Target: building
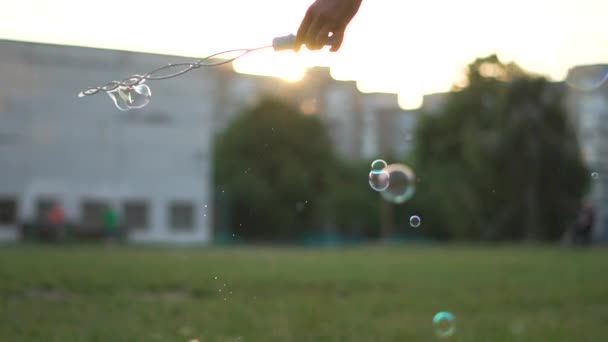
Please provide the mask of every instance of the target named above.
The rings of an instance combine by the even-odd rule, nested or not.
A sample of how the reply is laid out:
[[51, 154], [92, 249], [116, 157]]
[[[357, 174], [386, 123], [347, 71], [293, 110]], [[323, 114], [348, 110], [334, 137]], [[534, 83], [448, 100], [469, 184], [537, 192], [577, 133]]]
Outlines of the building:
[[[202, 242], [211, 240], [211, 217], [207, 213], [211, 207], [211, 179], [209, 159], [213, 129], [213, 80], [199, 72], [182, 76], [179, 80], [154, 81], [152, 85], [152, 104], [137, 112], [119, 112], [105, 93], [80, 99], [75, 95], [90, 86], [150, 70], [167, 63], [167, 56], [9, 41], [0, 41], [0, 72], [4, 80], [0, 85], [0, 162], [2, 166], [0, 182], [0, 205], [1, 219], [0, 238], [14, 239], [18, 236], [17, 225], [41, 217], [50, 202], [58, 203], [64, 208], [66, 220], [80, 224], [82, 229], [103, 224], [100, 213], [108, 207], [121, 213], [130, 229], [129, 239], [133, 241], [161, 241], [179, 243]], [[201, 99], [194, 106], [191, 99]]]

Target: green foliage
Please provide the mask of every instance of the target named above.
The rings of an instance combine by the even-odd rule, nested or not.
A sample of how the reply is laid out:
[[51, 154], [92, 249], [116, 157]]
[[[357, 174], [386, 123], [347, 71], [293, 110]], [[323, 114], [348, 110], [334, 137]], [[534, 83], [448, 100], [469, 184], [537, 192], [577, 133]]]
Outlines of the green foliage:
[[215, 153], [215, 179], [217, 184], [227, 192], [231, 206], [231, 220], [233, 228], [240, 227], [238, 234], [246, 238], [265, 239], [289, 239], [322, 222], [325, 215], [323, 211], [336, 162], [331, 143], [322, 123], [316, 116], [304, 116], [295, 106], [275, 98], [265, 98], [255, 106], [246, 110], [217, 138]]
[[475, 61], [468, 67], [467, 86], [450, 94], [446, 105], [439, 115], [425, 115], [421, 121], [417, 135], [415, 155], [417, 172], [424, 176], [418, 191], [426, 196], [426, 203], [434, 207], [442, 222], [433, 227], [435, 235], [467, 239], [558, 239], [571, 221], [587, 186], [588, 178], [581, 159], [575, 134], [568, 121], [561, 102], [563, 89], [542, 78], [527, 74], [515, 64], [502, 64], [495, 55]]
[[370, 166], [368, 162], [360, 163], [350, 163], [341, 161], [334, 170], [334, 174], [329, 195], [329, 204], [328, 209], [333, 212], [328, 215], [338, 227], [341, 232], [346, 235], [356, 236], [369, 238], [378, 236], [379, 221], [380, 197], [368, 184], [367, 177], [370, 171]]

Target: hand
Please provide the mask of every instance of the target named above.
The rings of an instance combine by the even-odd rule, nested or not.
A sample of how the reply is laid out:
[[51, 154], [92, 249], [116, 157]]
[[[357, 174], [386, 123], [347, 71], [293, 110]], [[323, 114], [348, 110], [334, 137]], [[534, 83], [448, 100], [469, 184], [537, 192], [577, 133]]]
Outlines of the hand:
[[355, 15], [360, 7], [362, 0], [316, 0], [308, 9], [297, 33], [296, 42], [296, 50], [297, 52], [304, 43], [310, 50], [320, 50], [326, 43], [330, 34], [333, 38], [330, 51], [334, 52], [339, 50], [342, 43], [345, 31], [347, 26]]

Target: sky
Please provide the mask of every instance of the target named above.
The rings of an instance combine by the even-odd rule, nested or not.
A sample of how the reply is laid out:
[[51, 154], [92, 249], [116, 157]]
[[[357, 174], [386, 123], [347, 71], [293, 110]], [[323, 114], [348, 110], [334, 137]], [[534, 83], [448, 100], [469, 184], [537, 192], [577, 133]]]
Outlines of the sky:
[[[301, 77], [306, 67], [315, 65], [330, 66], [333, 78], [340, 80], [356, 80], [359, 90], [366, 92], [387, 92], [399, 94], [399, 104], [406, 109], [419, 107], [424, 94], [448, 91], [453, 83], [461, 79], [464, 67], [476, 58], [495, 53], [505, 62], [513, 61], [530, 71], [542, 74], [554, 80], [563, 80], [569, 68], [575, 65], [595, 63], [608, 63], [608, 27], [605, 23], [608, 12], [607, 0], [364, 0], [360, 10], [349, 26], [342, 48], [336, 54], [326, 51], [275, 52], [270, 49], [252, 53], [234, 63], [236, 71], [280, 77], [294, 81]], [[273, 38], [296, 32], [306, 10], [313, 0], [201, 0], [141, 1], [22, 0], [4, 2], [2, 6], [3, 17], [0, 21], [0, 39], [18, 40], [198, 57], [229, 49], [248, 48], [269, 45]]]

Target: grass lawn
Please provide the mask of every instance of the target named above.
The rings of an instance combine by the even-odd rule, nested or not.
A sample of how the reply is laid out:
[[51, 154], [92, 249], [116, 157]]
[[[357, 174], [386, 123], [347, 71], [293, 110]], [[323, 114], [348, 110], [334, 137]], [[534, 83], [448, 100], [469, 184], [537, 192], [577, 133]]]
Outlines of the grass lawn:
[[[0, 341], [188, 341], [193, 338], [202, 341], [528, 341], [541, 342], [608, 341], [608, 249], [580, 250], [538, 247], [501, 247], [495, 248], [455, 246], [415, 247], [411, 246], [340, 249], [236, 248], [167, 249], [124, 247], [52, 247], [11, 246], [0, 248]], [[455, 314], [455, 332], [450, 338], [439, 338], [434, 334], [433, 317], [440, 310]]]

